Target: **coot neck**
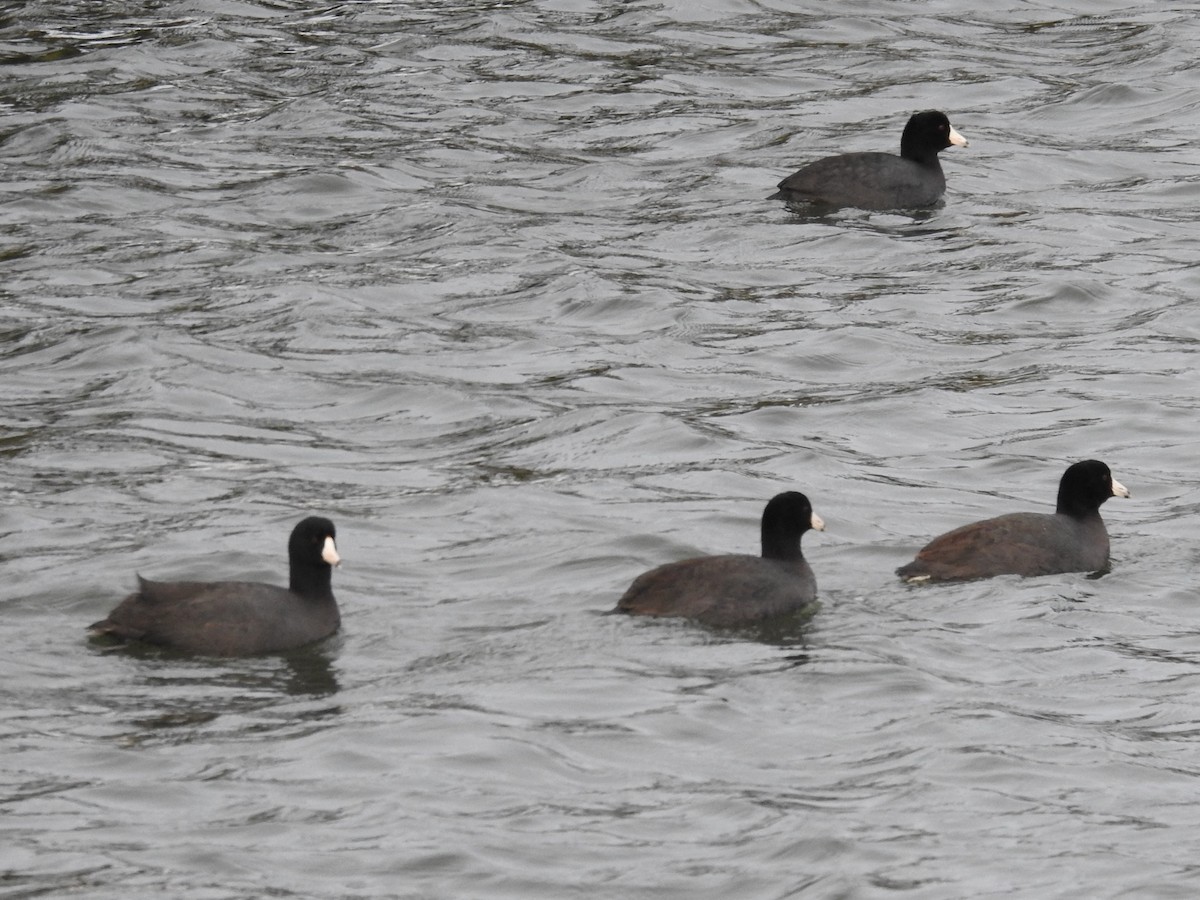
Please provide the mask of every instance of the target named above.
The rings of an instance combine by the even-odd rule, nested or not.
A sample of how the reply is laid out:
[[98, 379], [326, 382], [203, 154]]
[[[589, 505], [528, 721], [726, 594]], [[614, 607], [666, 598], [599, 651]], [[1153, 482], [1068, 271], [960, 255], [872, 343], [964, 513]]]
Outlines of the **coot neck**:
[[901, 156], [922, 166], [941, 171], [941, 166], [937, 150], [929, 150], [921, 147], [913, 141], [902, 141], [901, 148]]
[[800, 534], [788, 532], [781, 533], [768, 531], [764, 526], [761, 541], [763, 558], [784, 561], [799, 561], [803, 559], [800, 543]]
[[331, 585], [332, 567], [324, 562], [316, 564], [293, 564], [290, 569], [289, 589], [294, 593], [306, 598], [320, 600], [333, 598]]
[[1059, 495], [1056, 508], [1057, 513], [1080, 521], [1094, 519], [1100, 519], [1099, 507], [1086, 502]]

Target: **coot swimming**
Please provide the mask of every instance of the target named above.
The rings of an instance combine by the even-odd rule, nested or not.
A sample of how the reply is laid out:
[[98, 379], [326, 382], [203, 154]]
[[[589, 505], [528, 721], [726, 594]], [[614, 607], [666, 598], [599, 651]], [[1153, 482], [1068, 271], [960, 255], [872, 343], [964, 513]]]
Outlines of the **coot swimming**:
[[750, 625], [771, 617], [800, 612], [816, 600], [816, 578], [801, 552], [800, 539], [810, 529], [824, 530], [824, 524], [803, 493], [787, 491], [770, 499], [761, 520], [761, 556], [741, 555], [705, 556], [663, 565], [637, 577], [613, 610], [636, 615], [685, 617], [713, 627], [734, 627]]
[[1113, 479], [1108, 465], [1094, 459], [1072, 464], [1061, 477], [1055, 514], [1014, 513], [969, 524], [937, 537], [916, 554], [916, 559], [896, 571], [901, 578], [910, 582], [969, 580], [1008, 574], [1027, 576], [1103, 570], [1109, 563], [1109, 538], [1098, 508], [1110, 497], [1130, 497], [1130, 491]]
[[110, 635], [123, 640], [138, 640], [195, 654], [231, 657], [283, 652], [332, 635], [340, 626], [340, 615], [331, 587], [331, 568], [341, 563], [335, 545], [336, 532], [331, 520], [309, 516], [294, 527], [288, 545], [290, 580], [288, 588], [249, 582], [156, 582], [138, 577], [139, 589], [114, 608], [108, 617], [89, 626], [94, 633]]
[[967, 141], [951, 125], [945, 114], [937, 111], [925, 111], [912, 115], [902, 132], [900, 156], [879, 152], [860, 152], [826, 157], [811, 163], [779, 183], [778, 192], [769, 198], [834, 208], [851, 207], [872, 210], [926, 208], [934, 205], [942, 198], [946, 183], [938, 157], [940, 151], [951, 146], [967, 147]]

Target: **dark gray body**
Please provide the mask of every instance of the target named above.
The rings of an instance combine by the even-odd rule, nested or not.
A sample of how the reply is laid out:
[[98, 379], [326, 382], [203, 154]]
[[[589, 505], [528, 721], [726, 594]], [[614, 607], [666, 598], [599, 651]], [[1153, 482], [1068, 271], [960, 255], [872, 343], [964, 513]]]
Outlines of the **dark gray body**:
[[1006, 574], [1033, 576], [1070, 572], [1092, 572], [1108, 568], [1110, 546], [1109, 537], [1101, 516], [1097, 512], [1082, 518], [1064, 514], [1015, 513], [969, 524], [937, 537], [919, 552], [913, 561], [896, 571], [905, 580], [947, 581], [983, 578]]
[[871, 210], [926, 208], [941, 202], [946, 186], [945, 176], [935, 154], [928, 162], [919, 162], [883, 152], [864, 152], [827, 157], [814, 162], [780, 182], [778, 192], [770, 198], [840, 207], [852, 207]]
[[139, 640], [196, 654], [220, 656], [244, 656], [286, 651], [327, 637], [339, 630], [340, 614], [332, 592], [306, 597], [279, 586], [247, 582], [155, 582], [138, 577], [139, 590], [126, 598], [105, 619], [92, 625], [92, 630], [128, 640]]
[[616, 611], [640, 615], [686, 617], [712, 627], [733, 627], [750, 625], [772, 617], [801, 612], [816, 602], [817, 588], [813, 571], [804, 559], [781, 560], [745, 555], [725, 555], [691, 559], [664, 565], [640, 575], [617, 603]]

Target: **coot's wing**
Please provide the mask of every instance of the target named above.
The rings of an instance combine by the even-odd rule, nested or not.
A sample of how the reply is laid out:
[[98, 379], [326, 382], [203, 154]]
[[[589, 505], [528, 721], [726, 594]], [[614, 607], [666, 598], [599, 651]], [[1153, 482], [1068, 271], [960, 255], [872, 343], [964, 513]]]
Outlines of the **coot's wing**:
[[930, 168], [891, 154], [874, 152], [847, 154], [820, 159], [781, 181], [775, 198], [787, 200], [806, 200], [814, 203], [868, 209], [898, 209], [933, 205], [945, 191], [945, 180], [939, 167]]
[[1060, 516], [1030, 513], [1017, 513], [969, 524], [937, 537], [919, 552], [913, 562], [897, 570], [901, 577], [911, 580], [965, 580], [1007, 574], [1034, 576], [1089, 568], [1081, 564], [1077, 553], [1072, 553], [1069, 538], [1063, 531], [1073, 531], [1072, 523]]

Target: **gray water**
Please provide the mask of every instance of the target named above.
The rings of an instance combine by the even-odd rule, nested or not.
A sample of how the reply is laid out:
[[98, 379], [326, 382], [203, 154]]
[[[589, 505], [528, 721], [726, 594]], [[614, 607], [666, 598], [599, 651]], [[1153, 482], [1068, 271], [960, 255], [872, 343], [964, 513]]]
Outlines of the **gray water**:
[[[4, 716], [0, 737], [0, 898], [739, 898], [1194, 897], [1200, 890], [1200, 654], [1196, 470], [1200, 183], [1200, 25], [1193, 4], [820, 2], [516, 0], [490, 3], [74, 2], [0, 4], [0, 293]], [[135, 577], [284, 579], [286, 532], [308, 512], [338, 523], [343, 634], [287, 657], [218, 661], [91, 646], [83, 630], [131, 589]], [[804, 634], [739, 635], [603, 615], [639, 571], [689, 554], [755, 551], [762, 503], [786, 488], [806, 491], [829, 528], [804, 540], [824, 604]], [[932, 535], [977, 517], [1050, 506], [1063, 467], [1089, 456], [1105, 460], [1134, 496], [1104, 506], [1113, 546], [1112, 572], [910, 589], [890, 574]], [[894, 150], [909, 112], [943, 108], [971, 147], [945, 151], [946, 205], [922, 216], [853, 212], [807, 219], [763, 198], [804, 161], [844, 150]]]

